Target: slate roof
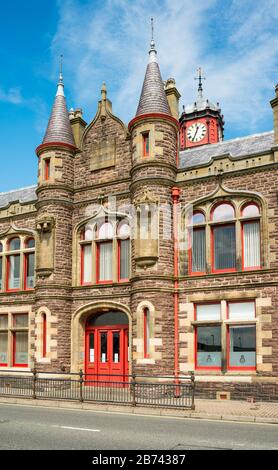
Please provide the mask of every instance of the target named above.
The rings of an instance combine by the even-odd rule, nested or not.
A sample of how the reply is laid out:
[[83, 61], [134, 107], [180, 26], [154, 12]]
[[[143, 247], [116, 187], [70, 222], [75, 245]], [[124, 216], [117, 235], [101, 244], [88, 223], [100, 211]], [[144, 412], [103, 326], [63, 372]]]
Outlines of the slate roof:
[[36, 185], [33, 186], [31, 186], [7, 192], [4, 192], [0, 193], [0, 207], [6, 207], [8, 204], [19, 201], [21, 203], [35, 202], [37, 199], [36, 191], [37, 187]]
[[170, 109], [164, 88], [164, 84], [161, 75], [160, 71], [159, 66], [156, 60], [153, 60], [148, 63], [145, 76], [138, 107], [137, 109], [136, 116], [151, 113], [162, 113], [166, 114], [171, 115]]
[[219, 106], [216, 105], [209, 100], [203, 99], [199, 99], [193, 104], [185, 106], [185, 114], [189, 114], [194, 112], [197, 111], [202, 111], [208, 108], [215, 111], [219, 111]]
[[75, 143], [70, 122], [69, 118], [69, 114], [67, 109], [66, 100], [64, 94], [64, 86], [63, 82], [62, 75], [60, 75], [60, 80], [58, 84], [57, 92], [52, 109], [51, 115], [49, 120], [47, 129], [43, 140], [43, 144], [56, 142], [69, 144], [75, 146]]
[[215, 144], [209, 144], [186, 150], [180, 151], [180, 168], [188, 168], [206, 164], [210, 162], [213, 157], [216, 157], [229, 154], [233, 158], [238, 158], [263, 152], [268, 151], [274, 146], [274, 131], [251, 135], [250, 136], [232, 139]]

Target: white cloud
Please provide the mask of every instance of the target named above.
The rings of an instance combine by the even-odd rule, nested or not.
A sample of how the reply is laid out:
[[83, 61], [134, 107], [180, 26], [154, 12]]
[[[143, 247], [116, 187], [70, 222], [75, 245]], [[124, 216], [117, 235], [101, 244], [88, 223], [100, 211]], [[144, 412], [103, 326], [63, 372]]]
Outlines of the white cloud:
[[163, 79], [173, 76], [182, 95], [181, 104], [194, 101], [196, 94], [196, 84], [194, 80], [197, 66], [202, 65], [207, 77], [205, 88], [207, 97], [215, 101], [220, 101], [228, 128], [232, 128], [245, 133], [261, 130], [271, 118], [271, 111], [268, 102], [272, 95], [276, 77], [278, 50], [278, 38], [275, 32], [277, 16], [275, 0], [235, 0], [231, 1], [215, 0], [200, 0], [196, 2], [188, 0], [110, 0], [97, 1], [59, 0], [59, 21], [57, 31], [52, 44], [52, 52], [56, 73], [59, 54], [63, 52], [65, 56], [65, 79], [68, 98], [68, 104], [83, 107], [87, 119], [92, 119], [100, 93], [101, 82], [106, 80], [109, 96], [113, 102], [114, 112], [126, 122], [135, 115], [148, 57], [147, 53], [150, 39], [150, 17], [155, 16], [155, 37]]
[[10, 89], [6, 91], [0, 88], [0, 101], [10, 103], [16, 105], [23, 104], [23, 100], [24, 101], [22, 97], [20, 88], [16, 87], [17, 88], [10, 88]]

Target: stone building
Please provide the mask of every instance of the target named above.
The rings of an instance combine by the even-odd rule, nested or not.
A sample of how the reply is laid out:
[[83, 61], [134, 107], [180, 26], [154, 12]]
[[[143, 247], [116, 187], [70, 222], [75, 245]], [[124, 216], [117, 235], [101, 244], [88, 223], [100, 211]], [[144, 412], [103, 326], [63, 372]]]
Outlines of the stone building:
[[190, 371], [195, 371], [198, 390], [211, 396], [227, 391], [235, 398], [248, 394], [272, 399], [277, 397], [278, 355], [278, 304], [277, 283], [278, 261], [277, 238], [278, 87], [271, 103], [274, 114], [274, 131], [223, 141], [224, 122], [220, 107], [203, 98], [201, 74], [197, 101], [185, 109], [179, 119], [179, 93], [173, 79], [162, 81], [153, 39], [142, 91], [135, 116], [127, 126], [114, 114], [104, 84], [96, 115], [90, 124], [85, 123], [80, 109], [67, 111], [62, 74], [59, 81], [51, 116], [43, 142], [36, 150], [38, 158], [38, 182], [35, 186], [0, 194], [0, 370], [29, 370], [35, 367], [40, 371], [59, 372], [78, 372], [81, 368], [88, 374], [117, 374], [122, 380], [125, 374], [170, 375], [179, 380]]

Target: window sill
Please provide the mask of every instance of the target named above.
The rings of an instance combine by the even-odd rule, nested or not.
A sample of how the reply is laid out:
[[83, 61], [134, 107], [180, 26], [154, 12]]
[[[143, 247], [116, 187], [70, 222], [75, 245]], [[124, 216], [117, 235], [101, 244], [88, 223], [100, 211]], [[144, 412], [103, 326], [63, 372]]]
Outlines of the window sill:
[[258, 318], [252, 318], [254, 319], [244, 320], [239, 319], [237, 320], [231, 320], [227, 319], [223, 321], [225, 324], [230, 325], [238, 325], [246, 324], [246, 325], [250, 324], [254, 324], [258, 322]]
[[182, 276], [179, 277], [180, 280], [189, 280], [197, 278], [211, 278], [228, 276], [241, 275], [251, 275], [257, 273], [264, 274], [268, 274], [273, 272], [275, 273], [277, 272], [277, 268], [271, 269], [273, 268], [266, 268], [260, 267], [262, 268], [247, 269], [243, 270], [241, 269], [233, 271], [213, 272], [201, 274], [189, 274]]
[[8, 366], [10, 367], [1, 366], [0, 369], [0, 373], [3, 372], [32, 372], [31, 368], [29, 367], [18, 367], [16, 366], [12, 367]]
[[224, 372], [220, 370], [207, 370], [195, 369], [194, 373], [196, 377], [197, 376], [202, 376], [223, 377], [235, 377], [240, 375], [241, 376], [250, 376], [250, 375], [254, 376], [258, 375], [258, 372], [254, 369], [253, 371], [252, 369], [248, 370], [231, 370]]

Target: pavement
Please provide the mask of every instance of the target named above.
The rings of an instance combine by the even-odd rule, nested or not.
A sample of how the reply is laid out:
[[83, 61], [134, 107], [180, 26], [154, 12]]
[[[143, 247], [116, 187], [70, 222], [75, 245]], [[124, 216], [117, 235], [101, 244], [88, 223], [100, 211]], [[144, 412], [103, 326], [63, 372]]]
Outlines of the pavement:
[[[151, 454], [144, 450], [162, 450], [167, 449], [179, 454], [186, 450], [278, 450], [278, 425], [253, 422], [238, 422], [217, 420], [184, 418], [182, 412], [180, 417], [150, 415], [156, 411], [150, 409], [148, 414], [134, 414], [126, 407], [124, 412], [116, 412], [114, 407], [109, 411], [101, 411], [100, 406], [90, 410], [70, 407], [78, 404], [67, 403], [68, 409], [62, 401], [58, 408], [56, 404], [51, 407], [39, 400], [35, 406], [30, 405], [29, 401], [24, 405], [21, 399], [20, 404], [0, 403], [0, 450], [89, 450], [91, 457], [103, 450], [140, 450], [135, 454], [139, 454], [142, 449], [146, 455]], [[72, 453], [66, 455], [71, 459]], [[148, 412], [145, 407], [144, 412]]]
[[164, 416], [214, 420], [261, 423], [278, 424], [278, 402], [259, 402], [251, 403], [247, 401], [227, 400], [215, 400], [195, 399], [195, 410], [163, 408], [156, 408], [136, 406], [135, 407], [112, 404], [82, 403], [74, 401], [66, 401], [35, 399], [37, 400], [11, 397], [0, 397], [0, 403], [7, 404], [22, 404], [36, 406], [44, 406], [62, 408], [122, 413], [141, 415]]

